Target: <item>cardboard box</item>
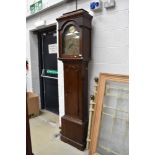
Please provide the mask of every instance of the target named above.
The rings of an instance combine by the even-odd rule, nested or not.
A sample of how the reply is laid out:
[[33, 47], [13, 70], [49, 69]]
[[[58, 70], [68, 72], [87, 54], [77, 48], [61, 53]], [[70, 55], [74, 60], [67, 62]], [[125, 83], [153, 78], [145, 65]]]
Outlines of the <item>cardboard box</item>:
[[39, 96], [36, 94], [32, 92], [27, 92], [27, 99], [28, 109], [28, 113], [29, 117], [32, 117], [40, 115], [39, 114]]

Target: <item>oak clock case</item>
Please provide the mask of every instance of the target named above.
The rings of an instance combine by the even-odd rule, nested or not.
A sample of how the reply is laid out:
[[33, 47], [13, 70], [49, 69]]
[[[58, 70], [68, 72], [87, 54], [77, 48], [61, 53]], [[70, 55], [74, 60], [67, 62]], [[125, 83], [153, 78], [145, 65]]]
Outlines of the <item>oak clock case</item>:
[[91, 26], [92, 16], [86, 11], [82, 9], [67, 13], [57, 19], [59, 27], [58, 26], [59, 34], [59, 60], [62, 60], [64, 67], [64, 76], [65, 110], [65, 115], [61, 119], [62, 126], [61, 127], [61, 140], [72, 145], [80, 150], [84, 150], [86, 146], [86, 141], [88, 122], [88, 63], [90, 59], [91, 55]]

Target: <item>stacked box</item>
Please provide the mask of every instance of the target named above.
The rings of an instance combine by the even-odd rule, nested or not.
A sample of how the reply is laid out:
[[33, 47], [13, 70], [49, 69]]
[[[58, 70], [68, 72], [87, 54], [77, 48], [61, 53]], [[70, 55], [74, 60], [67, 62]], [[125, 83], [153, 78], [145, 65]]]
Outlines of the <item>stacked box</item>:
[[28, 109], [28, 113], [29, 117], [34, 117], [39, 115], [39, 96], [36, 94], [32, 92], [27, 92], [27, 99]]

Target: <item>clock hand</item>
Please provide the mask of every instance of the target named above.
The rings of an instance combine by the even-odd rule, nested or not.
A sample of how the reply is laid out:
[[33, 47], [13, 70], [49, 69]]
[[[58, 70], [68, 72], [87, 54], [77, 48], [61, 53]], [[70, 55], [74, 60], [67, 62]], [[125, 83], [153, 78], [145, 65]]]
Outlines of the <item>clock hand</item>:
[[70, 44], [68, 48], [71, 48], [73, 45], [74, 44]]

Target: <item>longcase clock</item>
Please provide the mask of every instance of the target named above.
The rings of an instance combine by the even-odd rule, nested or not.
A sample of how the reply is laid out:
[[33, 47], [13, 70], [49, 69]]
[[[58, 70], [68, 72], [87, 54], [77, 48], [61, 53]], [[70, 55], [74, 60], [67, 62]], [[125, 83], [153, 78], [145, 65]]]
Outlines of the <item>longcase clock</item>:
[[84, 150], [86, 145], [86, 141], [88, 121], [88, 63], [91, 57], [91, 25], [92, 17], [86, 10], [81, 9], [71, 12], [67, 13], [57, 19], [59, 27], [58, 26], [59, 34], [59, 60], [62, 60], [64, 67], [64, 76], [65, 110], [65, 115], [61, 119], [62, 124], [61, 129], [61, 140], [72, 145], [81, 150]]

